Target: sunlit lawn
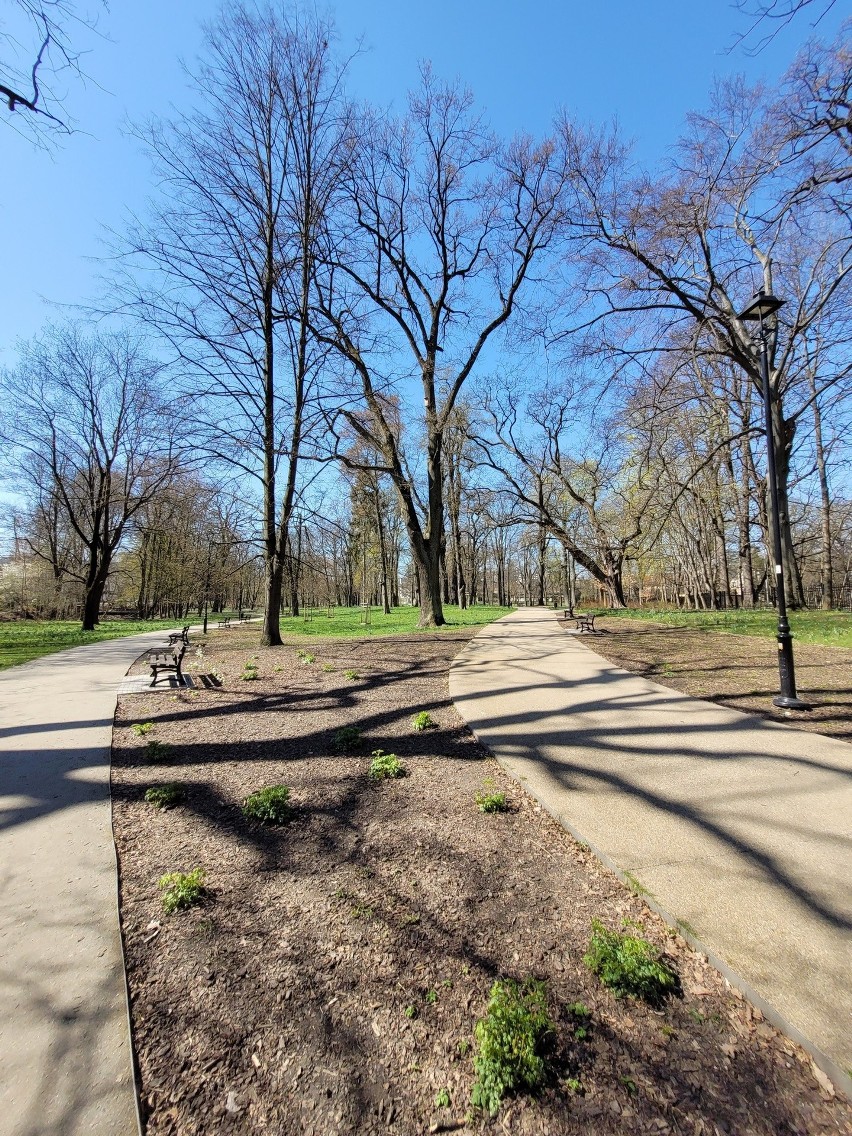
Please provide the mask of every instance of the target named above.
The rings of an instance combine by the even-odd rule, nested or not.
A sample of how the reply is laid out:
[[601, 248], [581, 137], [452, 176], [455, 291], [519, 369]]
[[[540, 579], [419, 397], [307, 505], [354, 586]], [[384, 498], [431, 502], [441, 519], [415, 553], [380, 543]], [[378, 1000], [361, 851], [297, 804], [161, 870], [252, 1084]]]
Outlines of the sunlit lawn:
[[104, 640], [128, 636], [141, 632], [174, 627], [177, 621], [103, 621], [94, 632], [81, 632], [79, 620], [69, 621], [45, 621], [25, 620], [12, 622], [0, 622], [0, 670], [66, 649]]
[[[706, 629], [712, 631], [774, 638], [777, 628], [777, 614], [774, 610], [680, 611], [661, 611], [649, 609], [627, 609], [602, 613], [613, 617], [639, 619], [675, 626]], [[789, 612], [789, 620], [795, 640], [805, 643], [845, 647], [852, 647], [852, 613], [832, 611], [808, 610]], [[605, 621], [599, 625], [605, 628]]]
[[[69, 648], [104, 640], [128, 636], [141, 632], [180, 626], [181, 620], [129, 621], [103, 621], [94, 632], [81, 632], [79, 621], [26, 621], [0, 622], [0, 670]], [[298, 617], [281, 616], [281, 631], [284, 636], [369, 637], [418, 632], [419, 609], [412, 607], [397, 607], [387, 616], [379, 609], [371, 608], [369, 624], [364, 625], [364, 609], [334, 607], [330, 619], [326, 608], [312, 609]], [[464, 610], [447, 605], [444, 610], [447, 623], [441, 631], [488, 624], [512, 609], [494, 606], [477, 606]], [[209, 627], [215, 629], [223, 614], [209, 614]], [[230, 614], [235, 624], [237, 616], [235, 612]]]
[[[364, 620], [364, 610], [358, 607], [352, 608], [332, 607], [330, 618], [326, 608], [307, 609], [298, 617], [281, 615], [281, 636], [370, 637], [413, 633], [418, 632], [419, 607], [394, 607], [389, 615], [385, 615], [379, 607], [370, 609], [368, 625]], [[450, 631], [464, 627], [485, 625], [505, 615], [512, 609], [493, 605], [478, 605], [463, 610], [456, 606], [444, 605], [446, 624], [441, 628], [429, 628], [430, 632]]]

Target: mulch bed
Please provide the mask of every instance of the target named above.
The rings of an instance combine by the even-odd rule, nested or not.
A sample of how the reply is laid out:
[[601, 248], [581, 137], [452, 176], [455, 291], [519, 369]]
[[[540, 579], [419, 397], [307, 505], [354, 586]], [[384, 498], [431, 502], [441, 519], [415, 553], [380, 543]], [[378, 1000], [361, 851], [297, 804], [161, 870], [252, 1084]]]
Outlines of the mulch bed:
[[[447, 667], [470, 633], [309, 643], [315, 662], [299, 662], [296, 643], [277, 649], [257, 649], [255, 630], [213, 634], [196, 668], [221, 675], [221, 687], [123, 697], [116, 718], [113, 771], [114, 825], [120, 863], [122, 920], [146, 1133], [151, 1134], [276, 1133], [282, 1136], [489, 1131], [523, 1134], [685, 1133], [691, 1136], [852, 1132], [852, 1112], [800, 1049], [766, 1023], [725, 981], [499, 769], [465, 728], [448, 697]], [[508, 1098], [494, 1121], [467, 1117], [473, 1081], [473, 1029], [496, 977], [545, 979], [556, 1026], [552, 1080], [541, 1096]], [[634, 919], [677, 970], [684, 993], [658, 1009], [610, 995], [582, 964], [592, 916], [613, 928]], [[209, 894], [205, 905], [166, 917], [156, 884], [162, 873], [198, 867], [205, 870]], [[277, 782], [291, 786], [294, 817], [288, 825], [273, 829], [243, 818], [240, 805], [248, 792]], [[409, 768], [406, 778], [374, 785], [367, 776], [371, 750], [396, 752]], [[144, 788], [163, 780], [182, 783], [185, 804], [162, 812], [143, 802]], [[505, 790], [513, 808], [508, 814], [483, 815], [473, 800], [483, 790]], [[366, 741], [357, 753], [336, 753], [333, 732], [346, 725], [361, 728]], [[591, 1012], [589, 1036], [578, 1039], [570, 1005], [581, 1000]], [[173, 746], [166, 761], [153, 766], [145, 757], [150, 738]], [[414, 733], [410, 716], [428, 709], [436, 728]], [[256, 656], [258, 681], [239, 678], [250, 655]], [[148, 720], [155, 724], [147, 738], [137, 737], [129, 726]], [[451, 1104], [437, 1108], [435, 1096], [445, 1088]]]
[[796, 684], [799, 697], [813, 705], [809, 712], [786, 711], [772, 706], [772, 697], [779, 692], [778, 654], [775, 639], [714, 632], [607, 616], [596, 623], [601, 632], [582, 637], [589, 647], [616, 665], [688, 694], [800, 728], [852, 740], [852, 649], [795, 643]]

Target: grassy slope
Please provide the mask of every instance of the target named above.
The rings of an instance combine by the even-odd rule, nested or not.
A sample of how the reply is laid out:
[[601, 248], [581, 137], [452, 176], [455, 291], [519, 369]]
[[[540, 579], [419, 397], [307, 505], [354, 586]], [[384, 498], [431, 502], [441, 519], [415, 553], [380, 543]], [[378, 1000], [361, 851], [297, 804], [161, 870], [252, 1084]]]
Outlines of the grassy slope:
[[175, 627], [175, 621], [103, 621], [95, 632], [81, 632], [79, 621], [33, 621], [0, 622], [0, 670], [66, 649], [104, 640], [124, 637], [141, 632]]
[[[774, 610], [684, 611], [660, 611], [648, 609], [627, 609], [602, 613], [616, 618], [628, 618], [652, 621], [656, 623], [728, 633], [765, 637], [775, 637], [777, 628], [777, 615]], [[852, 614], [833, 611], [808, 610], [791, 612], [789, 618], [794, 638], [800, 642], [831, 646], [852, 647]]]

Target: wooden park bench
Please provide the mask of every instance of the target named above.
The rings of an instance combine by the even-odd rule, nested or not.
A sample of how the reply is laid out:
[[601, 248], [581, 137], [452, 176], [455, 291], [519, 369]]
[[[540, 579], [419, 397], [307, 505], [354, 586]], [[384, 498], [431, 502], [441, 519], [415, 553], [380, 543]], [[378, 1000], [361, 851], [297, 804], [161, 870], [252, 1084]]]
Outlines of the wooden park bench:
[[179, 642], [189, 646], [189, 635], [190, 625], [184, 625], [180, 632], [172, 632], [168, 634], [169, 647], [175, 647]]
[[577, 628], [580, 633], [586, 632], [591, 633], [595, 633], [595, 622], [596, 616], [593, 612], [575, 616], [577, 623]]
[[224, 617], [218, 621], [217, 627], [221, 628], [230, 628], [231, 624], [230, 617]]
[[152, 676], [151, 687], [155, 686], [158, 681], [160, 672], [174, 673], [180, 684], [183, 682], [182, 669], [182, 663], [186, 650], [187, 644], [182, 642], [179, 651], [176, 644], [150, 649], [147, 653], [148, 663], [150, 667]]

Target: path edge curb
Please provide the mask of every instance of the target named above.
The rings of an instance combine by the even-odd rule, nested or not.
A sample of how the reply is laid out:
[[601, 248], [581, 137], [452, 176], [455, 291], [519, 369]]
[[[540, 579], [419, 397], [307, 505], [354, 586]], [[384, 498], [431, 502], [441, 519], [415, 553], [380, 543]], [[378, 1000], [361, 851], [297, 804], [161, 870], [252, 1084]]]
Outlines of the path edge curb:
[[[133, 1136], [144, 1136], [141, 1101], [141, 1078], [132, 1026], [130, 994], [121, 907], [121, 891], [120, 868], [115, 837], [113, 783], [113, 738], [120, 694], [116, 690], [110, 735], [109, 758], [110, 831], [115, 869], [115, 888], [114, 892], [116, 925], [120, 948], [125, 1012], [136, 1121], [136, 1132]], [[130, 665], [124, 673], [125, 678], [132, 668], [144, 655], [144, 650]]]
[[[802, 1048], [811, 1058], [815, 1066], [827, 1076], [835, 1088], [852, 1102], [852, 1076], [811, 1041], [722, 959], [698, 938], [683, 927], [677, 917], [660, 904], [650, 892], [643, 891], [639, 898], [685, 940], [692, 948], [705, 956], [710, 964], [751, 1004], [774, 1026]], [[500, 758], [469, 724], [462, 709], [454, 697], [452, 676], [455, 666], [472, 647], [472, 640], [451, 660], [448, 685], [454, 707], [473, 735], [523, 792], [531, 797], [576, 841], [585, 847], [632, 892], [636, 895], [635, 882], [609, 856], [592, 843], [520, 778], [506, 761]]]

